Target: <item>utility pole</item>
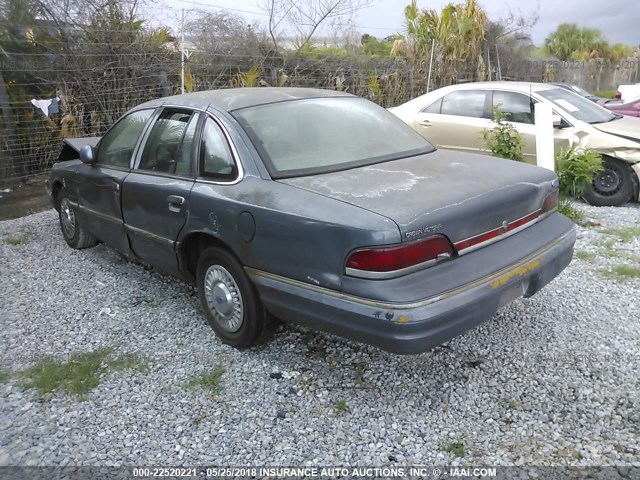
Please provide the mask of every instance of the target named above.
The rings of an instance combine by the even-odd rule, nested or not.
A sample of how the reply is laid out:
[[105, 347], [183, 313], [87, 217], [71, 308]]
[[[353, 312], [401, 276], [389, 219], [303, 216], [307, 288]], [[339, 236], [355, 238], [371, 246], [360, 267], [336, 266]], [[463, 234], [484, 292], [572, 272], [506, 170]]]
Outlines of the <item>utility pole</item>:
[[183, 7], [182, 9], [181, 33], [181, 42], [180, 46], [181, 50], [181, 94], [185, 93], [184, 89], [185, 77], [185, 61], [184, 38], [184, 20], [185, 12]]

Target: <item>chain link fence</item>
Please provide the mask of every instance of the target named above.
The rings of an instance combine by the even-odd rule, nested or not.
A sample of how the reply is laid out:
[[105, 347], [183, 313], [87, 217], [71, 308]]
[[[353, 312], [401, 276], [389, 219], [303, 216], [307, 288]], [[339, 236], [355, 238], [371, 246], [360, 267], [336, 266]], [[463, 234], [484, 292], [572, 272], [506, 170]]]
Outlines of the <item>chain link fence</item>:
[[[0, 127], [0, 184], [9, 184], [46, 172], [57, 158], [64, 137], [101, 136], [111, 124], [129, 109], [142, 102], [156, 98], [181, 93], [182, 61], [179, 42], [171, 36], [122, 30], [93, 29], [90, 34], [49, 27], [45, 40], [38, 42], [28, 33], [14, 41], [13, 49], [5, 48], [0, 61], [0, 104], [3, 114]], [[385, 107], [394, 106], [427, 92], [428, 59], [419, 63], [390, 57], [374, 58], [359, 55], [335, 57], [311, 58], [285, 53], [276, 55], [252, 36], [224, 46], [215, 45], [204, 51], [192, 50], [184, 65], [184, 82], [187, 92], [235, 87], [286, 86], [337, 89], [370, 99]], [[567, 81], [592, 89], [615, 88], [615, 81], [638, 81], [638, 65], [598, 65], [596, 72], [591, 64], [557, 64], [513, 56], [509, 52], [496, 49], [494, 56], [487, 52], [489, 68], [480, 79], [477, 68], [460, 65], [454, 81], [461, 82], [480, 80]], [[444, 86], [445, 82], [434, 72], [429, 90]], [[432, 72], [439, 71], [436, 61], [431, 67]]]

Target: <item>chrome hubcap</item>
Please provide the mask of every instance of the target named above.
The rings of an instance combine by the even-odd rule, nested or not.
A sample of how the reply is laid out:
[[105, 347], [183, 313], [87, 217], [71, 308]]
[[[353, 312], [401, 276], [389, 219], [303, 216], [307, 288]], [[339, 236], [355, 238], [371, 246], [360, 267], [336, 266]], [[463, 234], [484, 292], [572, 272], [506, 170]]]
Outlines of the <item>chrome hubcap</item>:
[[219, 265], [213, 265], [208, 268], [204, 280], [205, 297], [210, 311], [218, 324], [226, 331], [232, 333], [237, 332], [242, 326], [244, 315], [244, 310], [242, 297], [239, 287], [230, 273], [223, 267]]
[[75, 219], [75, 215], [73, 211], [67, 198], [64, 198], [61, 203], [60, 208], [60, 215], [63, 232], [67, 238], [73, 238], [75, 234], [76, 224]]

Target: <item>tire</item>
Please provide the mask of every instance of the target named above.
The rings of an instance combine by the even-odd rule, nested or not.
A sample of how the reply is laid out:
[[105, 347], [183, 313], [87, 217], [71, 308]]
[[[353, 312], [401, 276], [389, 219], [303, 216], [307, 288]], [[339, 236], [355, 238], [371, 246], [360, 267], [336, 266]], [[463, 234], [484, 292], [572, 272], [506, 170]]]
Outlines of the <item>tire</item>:
[[587, 186], [582, 197], [590, 204], [596, 206], [619, 206], [627, 202], [632, 198], [634, 191], [634, 174], [630, 166], [616, 159], [607, 157], [603, 157], [603, 162], [604, 170], [596, 175], [592, 184]]
[[98, 243], [97, 239], [82, 227], [77, 218], [77, 215], [68, 198], [62, 191], [59, 196], [58, 207], [60, 225], [63, 236], [68, 245], [75, 249], [81, 249], [93, 247]]
[[264, 308], [254, 286], [249, 279], [238, 261], [229, 252], [217, 247], [212, 247], [203, 251], [199, 257], [196, 275], [196, 281], [200, 303], [209, 324], [221, 341], [238, 349], [245, 349], [261, 343], [272, 335], [274, 328], [274, 324]]

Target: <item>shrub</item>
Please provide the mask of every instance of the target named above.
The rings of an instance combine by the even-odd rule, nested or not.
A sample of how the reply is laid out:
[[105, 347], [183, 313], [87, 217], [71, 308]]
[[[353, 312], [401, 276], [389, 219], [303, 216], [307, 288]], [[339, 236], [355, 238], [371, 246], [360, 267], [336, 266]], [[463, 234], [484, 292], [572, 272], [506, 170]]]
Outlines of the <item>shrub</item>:
[[600, 154], [591, 149], [577, 148], [571, 148], [556, 155], [555, 166], [560, 185], [560, 192], [562, 196], [580, 197], [583, 195], [585, 187], [593, 182], [595, 175], [603, 169], [602, 158]]
[[524, 146], [524, 142], [520, 134], [512, 124], [506, 122], [507, 115], [501, 111], [497, 106], [493, 111], [494, 122], [498, 125], [490, 130], [484, 128], [483, 135], [485, 143], [494, 156], [507, 159], [522, 161], [524, 157], [522, 151]]

